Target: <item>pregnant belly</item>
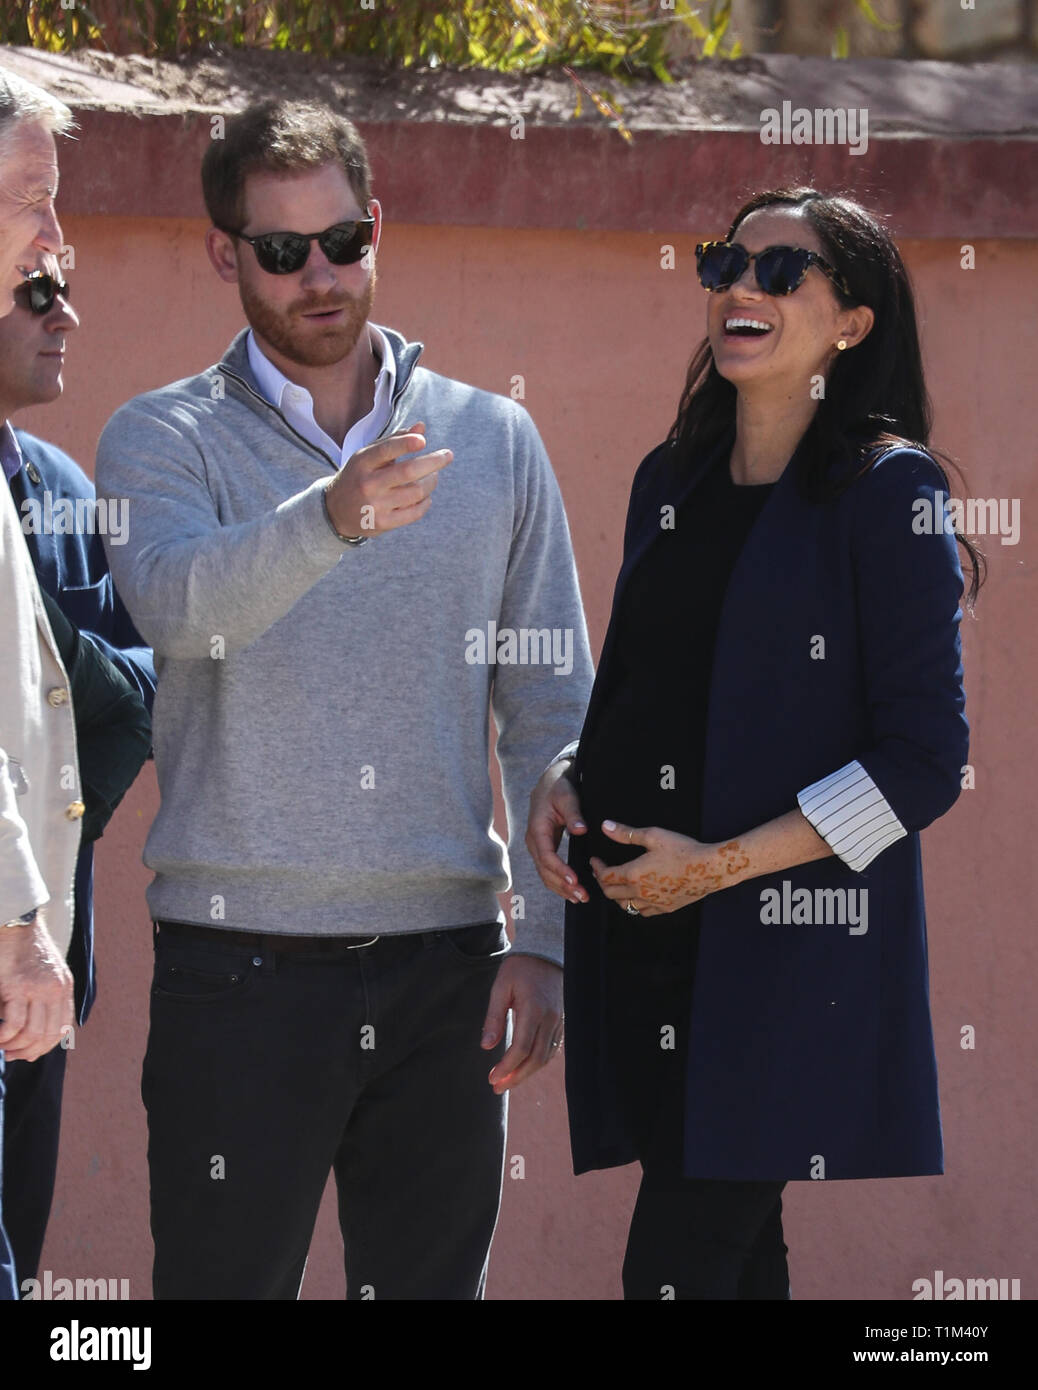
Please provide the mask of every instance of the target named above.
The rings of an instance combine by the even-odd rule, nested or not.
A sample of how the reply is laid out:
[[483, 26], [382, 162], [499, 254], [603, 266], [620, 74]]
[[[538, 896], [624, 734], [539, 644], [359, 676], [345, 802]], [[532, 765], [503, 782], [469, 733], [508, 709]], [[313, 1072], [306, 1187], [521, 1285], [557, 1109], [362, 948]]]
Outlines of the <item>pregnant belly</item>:
[[607, 818], [632, 828], [659, 827], [692, 836], [698, 835], [701, 778], [690, 776], [690, 759], [682, 759], [682, 784], [678, 786], [676, 766], [673, 776], [667, 769], [675, 766], [662, 760], [659, 749], [651, 749], [642, 757], [615, 759], [599, 754], [583, 768], [579, 794], [582, 813], [589, 831], [584, 838], [588, 853], [600, 857], [608, 864], [624, 863], [645, 853], [641, 846], [631, 846], [612, 840], [601, 831], [601, 822]]

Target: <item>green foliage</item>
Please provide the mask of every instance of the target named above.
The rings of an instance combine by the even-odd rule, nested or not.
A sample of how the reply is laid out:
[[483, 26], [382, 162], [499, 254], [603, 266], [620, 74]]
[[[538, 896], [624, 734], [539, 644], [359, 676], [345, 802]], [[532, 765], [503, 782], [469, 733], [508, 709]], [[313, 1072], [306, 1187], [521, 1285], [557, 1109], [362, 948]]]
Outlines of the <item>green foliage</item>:
[[[0, 42], [57, 51], [86, 47], [169, 58], [215, 45], [301, 51], [324, 57], [362, 55], [391, 64], [490, 68], [500, 71], [527, 71], [552, 65], [670, 81], [675, 38], [681, 34], [697, 56], [731, 58], [742, 52], [738, 39], [724, 44], [731, 18], [731, 0], [597, 0], [362, 0], [22, 0], [0, 13]], [[844, 11], [858, 10], [872, 26], [885, 30], [899, 27], [880, 20], [869, 0], [840, 0]], [[840, 22], [833, 37], [836, 51], [846, 52], [846, 25]]]
[[304, 0], [25, 0], [0, 15], [0, 42], [58, 51], [83, 47], [170, 57], [216, 45], [289, 49], [331, 58], [351, 53], [402, 66], [417, 64], [525, 71], [554, 64], [667, 78], [668, 35], [677, 27], [688, 27], [700, 41], [713, 40], [715, 50], [728, 20], [704, 25], [685, 0], [494, 0]]
[[[0, 43], [31, 46], [54, 52], [85, 48], [166, 58], [244, 47], [303, 52], [330, 59], [352, 54], [393, 66], [482, 68], [504, 72], [529, 72], [551, 66], [565, 70], [577, 88], [578, 115], [582, 94], [629, 139], [614, 98], [586, 86], [578, 72], [596, 72], [617, 80], [638, 77], [670, 82], [675, 55], [730, 59], [742, 55], [740, 40], [730, 37], [731, 0], [576, 0], [299, 0], [22, 0], [0, 13]], [[839, 0], [844, 12], [855, 8], [878, 29], [897, 28], [878, 19], [869, 0]], [[838, 22], [833, 35], [833, 57], [847, 56], [847, 25]]]
[[898, 30], [901, 26], [900, 22], [885, 22], [879, 18], [869, 0], [854, 0], [855, 6], [870, 25], [882, 31], [891, 32]]

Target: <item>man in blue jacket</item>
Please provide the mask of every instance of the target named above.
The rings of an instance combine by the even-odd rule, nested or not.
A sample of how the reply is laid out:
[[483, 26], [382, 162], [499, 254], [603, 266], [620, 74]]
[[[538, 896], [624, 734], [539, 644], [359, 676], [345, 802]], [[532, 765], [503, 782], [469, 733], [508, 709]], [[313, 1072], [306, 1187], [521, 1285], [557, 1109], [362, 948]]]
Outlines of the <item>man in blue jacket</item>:
[[[0, 324], [0, 458], [71, 684], [86, 808], [75, 882], [75, 913], [68, 962], [74, 978], [76, 1020], [85, 1023], [95, 996], [92, 901], [93, 863], [92, 845], [148, 750], [148, 729], [140, 701], [150, 709], [155, 686], [153, 659], [115, 593], [102, 542], [102, 531], [125, 523], [117, 509], [96, 510], [93, 485], [70, 457], [52, 445], [12, 427], [9, 417], [19, 410], [60, 398], [66, 338], [79, 324], [53, 256], [41, 260], [47, 271], [17, 288], [13, 310]], [[54, 1189], [66, 1050], [60, 1045], [35, 1061], [7, 1062], [3, 1142], [4, 1221], [20, 1288], [36, 1275]], [[84, 672], [92, 695], [87, 698]]]

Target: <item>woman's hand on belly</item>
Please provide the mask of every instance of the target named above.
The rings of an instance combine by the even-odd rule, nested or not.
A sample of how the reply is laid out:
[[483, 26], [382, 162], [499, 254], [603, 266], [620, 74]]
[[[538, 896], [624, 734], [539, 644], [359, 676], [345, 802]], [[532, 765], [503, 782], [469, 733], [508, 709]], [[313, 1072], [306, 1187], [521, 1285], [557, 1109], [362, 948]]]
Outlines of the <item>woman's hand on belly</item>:
[[625, 907], [630, 903], [642, 916], [649, 917], [676, 911], [720, 889], [736, 884], [751, 861], [738, 840], [717, 844], [707, 844], [683, 835], [657, 827], [633, 828], [607, 820], [602, 823], [602, 833], [620, 844], [642, 846], [646, 853], [622, 865], [610, 867], [597, 857], [591, 857], [590, 864], [603, 894]]

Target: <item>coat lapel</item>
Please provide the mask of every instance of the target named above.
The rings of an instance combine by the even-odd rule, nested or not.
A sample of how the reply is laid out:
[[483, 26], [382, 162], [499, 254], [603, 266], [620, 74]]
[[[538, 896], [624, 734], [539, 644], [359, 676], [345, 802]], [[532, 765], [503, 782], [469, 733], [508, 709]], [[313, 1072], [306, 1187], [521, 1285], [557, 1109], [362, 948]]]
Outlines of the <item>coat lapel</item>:
[[[28, 514], [39, 518], [44, 523], [48, 514], [45, 506], [47, 486], [43, 473], [26, 449], [24, 437], [19, 434], [18, 439], [23, 455], [23, 466], [15, 475], [10, 484], [12, 498], [19, 516], [19, 521], [40, 582], [52, 594], [59, 588], [59, 561], [57, 540], [51, 528], [44, 524], [34, 525], [26, 532], [25, 518]], [[31, 502], [31, 508], [23, 508], [23, 502]]]
[[723, 454], [726, 460], [731, 448], [731, 441], [727, 436], [716, 448], [685, 469], [675, 462], [669, 450], [661, 454], [658, 465], [646, 480], [637, 498], [638, 520], [630, 548], [625, 555], [618, 578], [613, 605], [613, 612], [632, 574], [662, 532], [661, 521], [663, 506], [671, 506], [676, 512], [697, 484]]
[[[624, 556], [615, 587], [610, 620], [598, 665], [598, 672], [581, 734], [581, 743], [585, 740], [610, 689], [613, 645], [615, 640], [615, 618], [621, 598], [632, 574], [662, 533], [661, 520], [663, 506], [672, 506], [676, 512], [695, 486], [714, 464], [727, 459], [731, 449], [732, 437], [729, 433], [714, 449], [686, 469], [675, 463], [673, 455], [667, 445], [662, 445], [645, 459], [633, 486]], [[581, 761], [578, 749], [575, 771], [579, 777]]]

